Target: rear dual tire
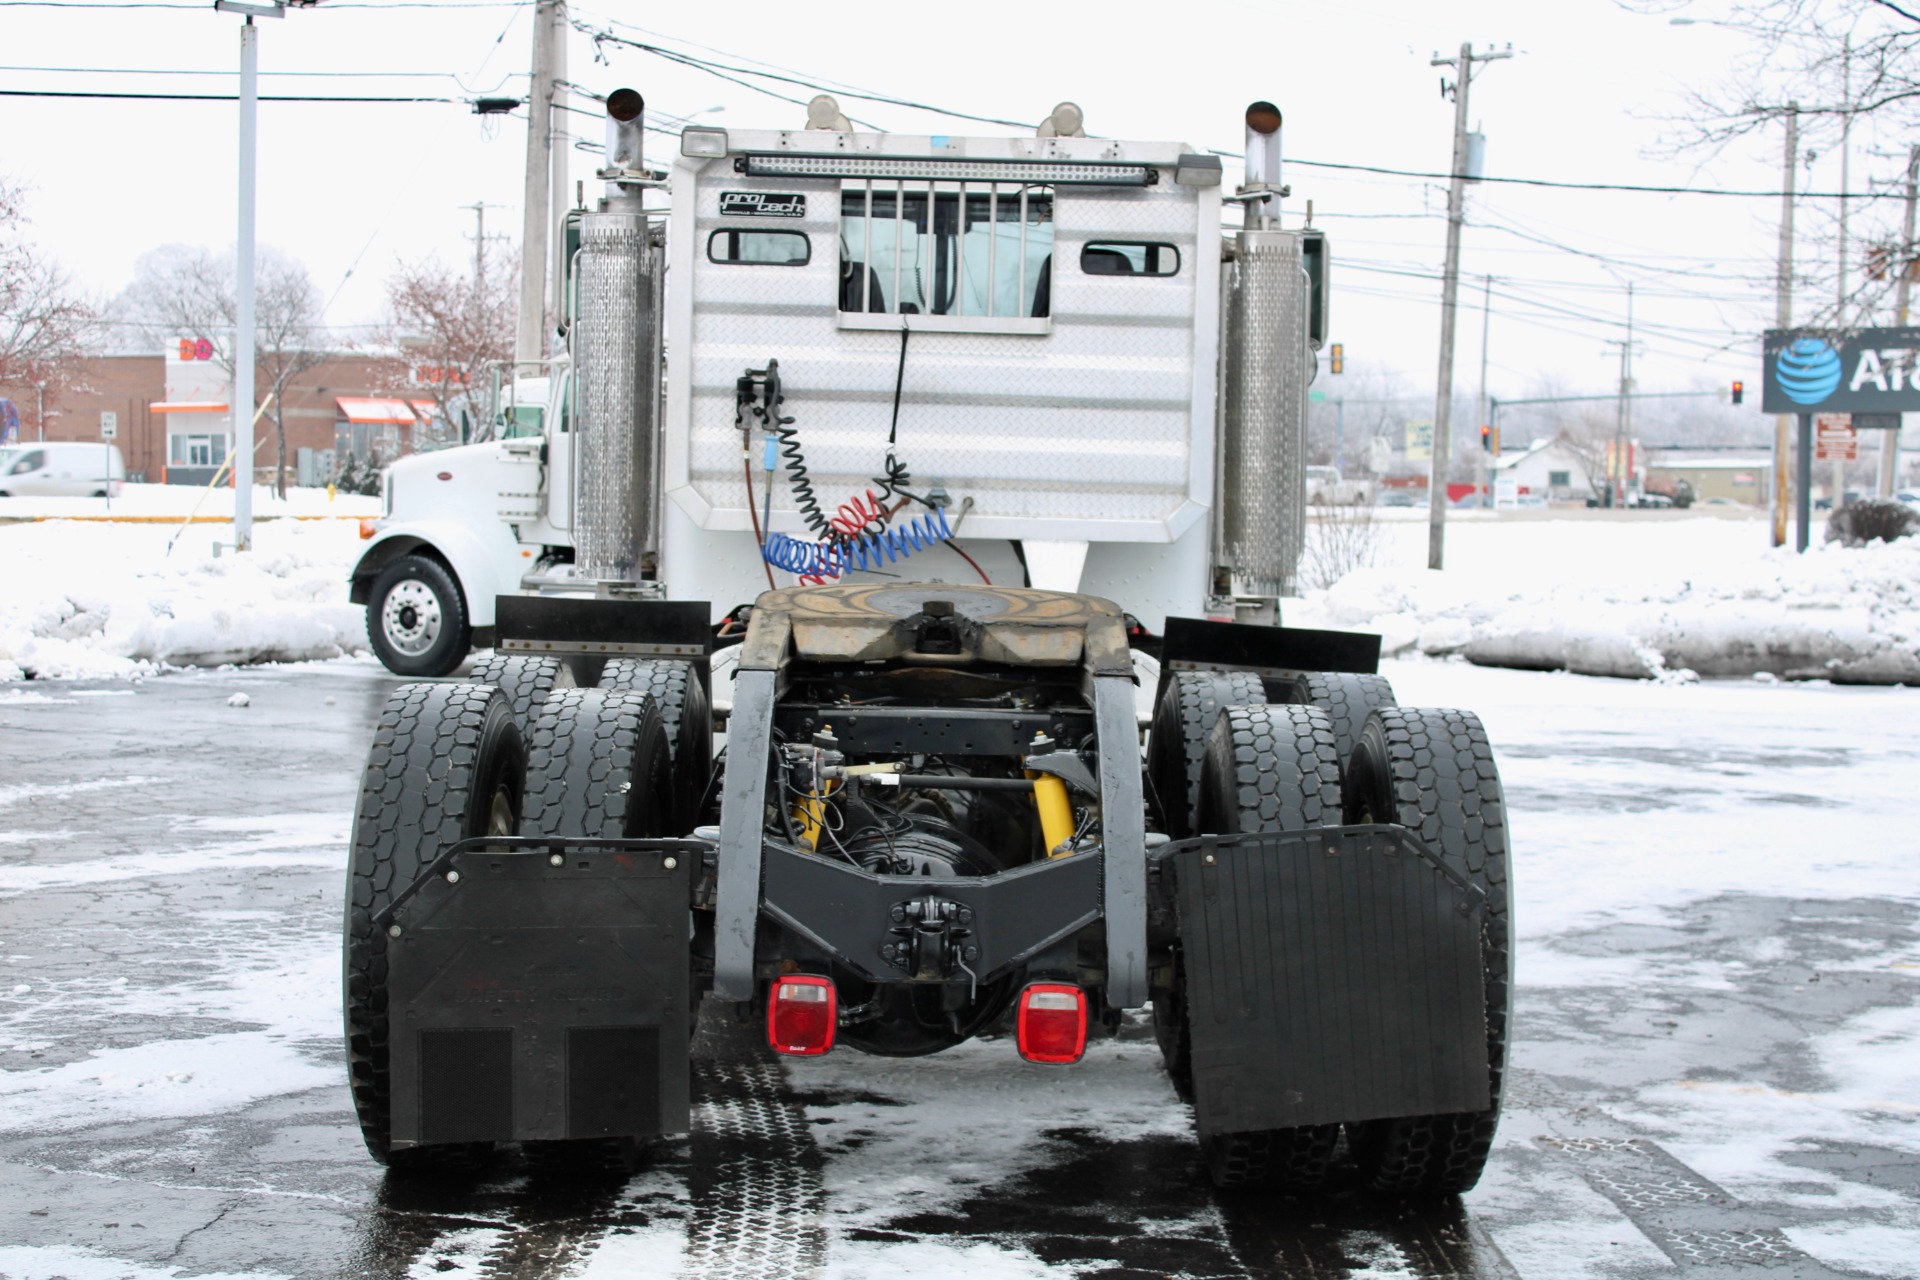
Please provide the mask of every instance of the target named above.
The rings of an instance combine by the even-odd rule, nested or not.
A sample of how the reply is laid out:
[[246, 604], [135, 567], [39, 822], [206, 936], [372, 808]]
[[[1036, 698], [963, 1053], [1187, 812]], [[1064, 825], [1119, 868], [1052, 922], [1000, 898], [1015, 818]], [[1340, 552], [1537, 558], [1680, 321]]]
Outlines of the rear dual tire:
[[[1332, 720], [1322, 708], [1303, 705], [1236, 705], [1221, 709], [1208, 737], [1202, 765], [1195, 820], [1200, 831], [1226, 835], [1299, 830], [1338, 823], [1341, 810], [1341, 770]], [[1221, 1188], [1263, 1183], [1291, 1192], [1311, 1192], [1322, 1185], [1339, 1138], [1338, 1124], [1204, 1135], [1199, 1140], [1212, 1182]], [[1164, 1053], [1172, 1042], [1168, 1069], [1183, 1086], [1190, 1082], [1190, 1037], [1181, 962], [1176, 956], [1175, 988], [1168, 1018], [1155, 1020]]]
[[356, 804], [347, 886], [344, 937], [344, 1023], [350, 1086], [365, 1145], [376, 1160], [399, 1169], [455, 1169], [485, 1154], [489, 1144], [394, 1149], [391, 1144], [387, 934], [372, 918], [411, 885], [444, 848], [471, 837], [515, 834], [519, 828], [526, 759], [522, 738], [503, 696], [495, 689], [474, 684], [403, 684], [390, 694], [376, 729]]
[[667, 659], [614, 658], [607, 662], [598, 683], [601, 688], [648, 694], [657, 704], [665, 729], [671, 763], [671, 803], [667, 811], [674, 836], [685, 835], [707, 818], [708, 793], [713, 771], [713, 712], [706, 687], [692, 663]]
[[1504, 797], [1487, 736], [1477, 716], [1464, 710], [1377, 709], [1366, 721], [1349, 761], [1343, 786], [1345, 822], [1401, 824], [1486, 893], [1482, 946], [1490, 1105], [1485, 1111], [1376, 1120], [1346, 1126], [1350, 1149], [1362, 1175], [1376, 1191], [1410, 1195], [1452, 1195], [1471, 1190], [1483, 1173], [1499, 1118], [1512, 1007], [1513, 929]]

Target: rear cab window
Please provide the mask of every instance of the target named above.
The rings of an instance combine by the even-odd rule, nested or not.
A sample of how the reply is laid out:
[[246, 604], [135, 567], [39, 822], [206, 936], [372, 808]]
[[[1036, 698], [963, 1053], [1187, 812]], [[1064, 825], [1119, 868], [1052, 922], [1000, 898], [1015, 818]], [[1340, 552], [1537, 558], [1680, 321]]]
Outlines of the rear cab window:
[[1092, 275], [1169, 277], [1179, 274], [1181, 262], [1179, 250], [1174, 245], [1162, 242], [1090, 241], [1081, 248], [1080, 266], [1083, 273]]

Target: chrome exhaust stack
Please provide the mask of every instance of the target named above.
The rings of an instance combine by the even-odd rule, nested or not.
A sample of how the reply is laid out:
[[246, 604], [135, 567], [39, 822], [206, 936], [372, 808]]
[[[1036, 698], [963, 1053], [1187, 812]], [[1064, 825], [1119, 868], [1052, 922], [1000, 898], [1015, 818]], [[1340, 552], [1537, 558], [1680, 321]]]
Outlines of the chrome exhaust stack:
[[577, 272], [578, 322], [572, 329], [577, 410], [574, 464], [577, 469], [575, 525], [576, 580], [604, 591], [637, 588], [643, 576], [657, 523], [658, 488], [656, 434], [661, 335], [658, 280], [660, 265], [648, 216], [642, 208], [644, 102], [638, 91], [622, 88], [607, 97], [607, 163], [599, 175], [608, 185], [598, 210], [581, 214]]
[[1235, 235], [1229, 261], [1223, 265], [1216, 573], [1216, 589], [1231, 597], [1214, 603], [1236, 621], [1278, 625], [1281, 597], [1297, 593], [1297, 574], [1305, 541], [1305, 436], [1308, 386], [1313, 370], [1309, 325], [1312, 300], [1303, 234], [1278, 230], [1279, 202], [1286, 189], [1281, 185], [1280, 112], [1271, 103], [1257, 102], [1248, 107], [1245, 181], [1239, 190], [1245, 205], [1245, 228]]

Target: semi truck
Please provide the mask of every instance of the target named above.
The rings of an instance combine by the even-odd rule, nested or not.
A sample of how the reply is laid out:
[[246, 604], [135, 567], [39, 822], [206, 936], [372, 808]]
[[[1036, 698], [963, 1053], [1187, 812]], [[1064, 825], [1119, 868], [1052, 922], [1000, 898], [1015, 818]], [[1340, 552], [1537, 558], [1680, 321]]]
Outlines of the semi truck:
[[560, 341], [540, 430], [402, 462], [388, 471], [388, 514], [354, 576], [388, 664], [409, 675], [447, 676], [477, 640], [493, 649], [460, 678], [414, 680], [391, 691], [378, 723], [354, 814], [344, 938], [346, 1050], [359, 1123], [370, 1154], [397, 1169], [434, 1170], [516, 1143], [539, 1168], [630, 1169], [656, 1137], [689, 1129], [690, 1035], [699, 1012], [748, 1024], [772, 1054], [918, 1056], [986, 1036], [1003, 1045], [1008, 1072], [1066, 1070], [1130, 1019], [1149, 1021], [1214, 1182], [1313, 1191], [1338, 1167], [1390, 1193], [1448, 1196], [1474, 1185], [1489, 1154], [1506, 1070], [1513, 937], [1504, 802], [1489, 741], [1469, 710], [1401, 708], [1378, 670], [1379, 637], [1285, 626], [1305, 526], [1305, 406], [1331, 298], [1326, 239], [1283, 218], [1279, 110], [1249, 107], [1244, 183], [1224, 192], [1220, 157], [1186, 144], [1089, 137], [1079, 108], [1061, 103], [1029, 138], [858, 132], [823, 95], [801, 129], [686, 128], [664, 179], [644, 161], [640, 95], [609, 95], [604, 197], [566, 219]]

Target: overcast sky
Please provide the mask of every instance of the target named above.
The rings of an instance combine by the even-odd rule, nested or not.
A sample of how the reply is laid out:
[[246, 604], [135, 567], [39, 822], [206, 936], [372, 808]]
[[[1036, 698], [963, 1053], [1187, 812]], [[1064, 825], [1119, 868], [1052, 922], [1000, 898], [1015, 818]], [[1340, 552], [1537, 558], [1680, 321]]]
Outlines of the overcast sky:
[[[1747, 37], [1708, 23], [1726, 10], [1706, 3], [1646, 15], [1603, 0], [1455, 3], [1088, 5], [1005, 4], [828, 6], [734, 2], [669, 6], [581, 0], [571, 10], [580, 22], [735, 65], [751, 65], [983, 115], [1038, 121], [1062, 98], [1082, 104], [1090, 133], [1239, 150], [1244, 104], [1264, 96], [1283, 107], [1288, 158], [1433, 172], [1447, 169], [1453, 110], [1428, 59], [1467, 40], [1516, 52], [1479, 70], [1471, 94], [1471, 120], [1488, 135], [1488, 174], [1567, 181], [1777, 190], [1781, 137], [1772, 129], [1714, 156], [1657, 157], [1687, 87], [1723, 82]], [[261, 23], [262, 93], [454, 97], [455, 104], [262, 104], [258, 238], [305, 260], [342, 328], [378, 319], [393, 264], [431, 254], [470, 261], [476, 202], [486, 203], [487, 231], [518, 235], [526, 115], [476, 117], [465, 98], [525, 93], [531, 5], [503, 3], [382, 3], [332, 4]], [[1757, 329], [1771, 322], [1779, 200], [1484, 186], [1472, 193], [1465, 240], [1457, 388], [1479, 387], [1482, 277], [1493, 275], [1489, 381], [1495, 396], [1526, 396], [1548, 380], [1567, 393], [1613, 390], [1626, 314], [1625, 281], [1636, 282], [1637, 382], [1647, 392], [1759, 379]], [[90, 289], [109, 297], [126, 284], [141, 252], [169, 241], [229, 247], [235, 227], [236, 104], [0, 97], [0, 173], [28, 182], [35, 236]], [[1350, 173], [1290, 165], [1290, 219], [1310, 200], [1335, 250], [1334, 338], [1345, 343], [1349, 377], [1394, 370], [1415, 388], [1434, 385], [1445, 222], [1443, 183]], [[0, 7], [1, 88], [28, 90], [233, 93], [240, 19], [202, 6]], [[799, 127], [804, 109], [647, 53], [575, 35], [569, 43], [570, 78], [599, 92], [629, 84], [645, 94], [652, 119], [692, 116], [737, 127]], [[1902, 172], [1905, 142], [1855, 132], [1852, 190]], [[1003, 132], [845, 97], [847, 113], [901, 131]], [[1821, 147], [1801, 189], [1837, 190], [1838, 153]], [[1835, 201], [1807, 200], [1802, 223], [1829, 221]], [[575, 150], [573, 175], [590, 180], [595, 156]], [[580, 136], [598, 141], [598, 119], [574, 115]], [[804, 101], [810, 90], [760, 82]]]

